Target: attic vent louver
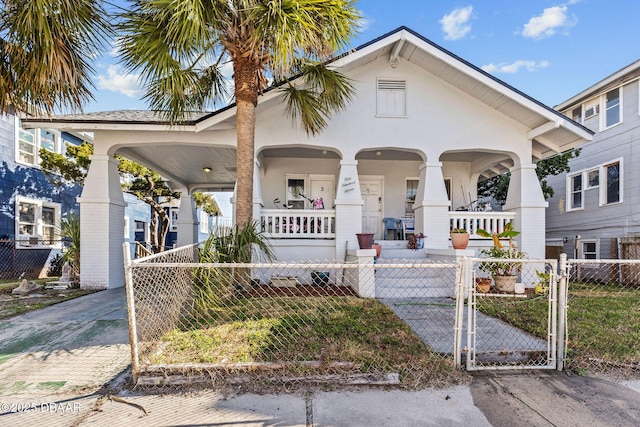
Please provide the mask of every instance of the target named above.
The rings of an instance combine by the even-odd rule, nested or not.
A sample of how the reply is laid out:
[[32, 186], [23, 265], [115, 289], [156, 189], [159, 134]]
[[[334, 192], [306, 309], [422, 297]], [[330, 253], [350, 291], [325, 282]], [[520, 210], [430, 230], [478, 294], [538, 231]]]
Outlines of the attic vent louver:
[[406, 88], [406, 81], [402, 80], [395, 80], [379, 79], [378, 82], [378, 90], [405, 90]]

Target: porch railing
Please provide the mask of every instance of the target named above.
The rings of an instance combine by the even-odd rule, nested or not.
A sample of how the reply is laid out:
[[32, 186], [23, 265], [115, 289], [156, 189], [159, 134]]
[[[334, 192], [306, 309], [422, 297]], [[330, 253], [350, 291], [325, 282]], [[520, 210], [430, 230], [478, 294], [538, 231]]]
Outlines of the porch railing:
[[260, 222], [262, 230], [269, 238], [294, 238], [317, 239], [328, 239], [335, 238], [335, 210], [305, 210], [283, 209], [263, 209], [261, 213]]
[[515, 212], [486, 212], [464, 211], [449, 211], [450, 225], [450, 229], [456, 228], [461, 229], [465, 229], [472, 237], [478, 229], [483, 229], [487, 231], [501, 233], [504, 229], [505, 225], [512, 222], [515, 217]]

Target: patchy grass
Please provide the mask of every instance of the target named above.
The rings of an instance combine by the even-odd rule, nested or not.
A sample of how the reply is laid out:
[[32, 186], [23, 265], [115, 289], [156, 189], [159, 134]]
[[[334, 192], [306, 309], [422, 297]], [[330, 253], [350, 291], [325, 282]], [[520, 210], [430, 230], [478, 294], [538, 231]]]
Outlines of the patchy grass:
[[[617, 286], [579, 283], [571, 283], [569, 289], [568, 314], [568, 343], [571, 366], [584, 368], [589, 364], [593, 364], [595, 359], [602, 365], [618, 366], [620, 364], [636, 364], [640, 369], [640, 290], [632, 288], [621, 288]], [[478, 307], [482, 312], [501, 319], [542, 338], [546, 337], [547, 327], [547, 298], [537, 298], [522, 300], [512, 300], [505, 298], [479, 298]]]
[[453, 369], [451, 356], [438, 354], [429, 349], [389, 308], [374, 300], [350, 297], [273, 297], [239, 299], [234, 303], [201, 312], [182, 330], [175, 330], [166, 334], [162, 353], [154, 355], [151, 363], [212, 363], [321, 361], [326, 362], [352, 362], [359, 372], [381, 373], [398, 372], [401, 376], [402, 385], [409, 388], [417, 388], [429, 385], [448, 384], [459, 381], [462, 375]]
[[95, 292], [95, 290], [70, 289], [66, 290], [44, 290], [38, 292], [41, 296], [14, 296], [10, 294], [0, 295], [0, 319], [4, 319], [28, 312], [36, 310], [68, 300], [89, 294]]

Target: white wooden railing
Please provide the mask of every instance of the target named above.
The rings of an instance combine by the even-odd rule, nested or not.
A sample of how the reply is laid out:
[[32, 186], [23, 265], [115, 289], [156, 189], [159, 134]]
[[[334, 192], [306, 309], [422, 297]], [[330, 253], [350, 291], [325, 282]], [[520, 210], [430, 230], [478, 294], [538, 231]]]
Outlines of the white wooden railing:
[[263, 209], [260, 218], [260, 223], [263, 231], [269, 238], [294, 238], [317, 239], [326, 239], [335, 238], [335, 210], [307, 210], [285, 209]]
[[475, 234], [478, 229], [483, 229], [487, 231], [501, 233], [504, 229], [505, 225], [512, 222], [515, 217], [515, 213], [511, 212], [487, 212], [465, 211], [449, 211], [450, 225], [450, 229], [456, 228], [461, 229], [466, 229], [469, 234], [475, 237]]

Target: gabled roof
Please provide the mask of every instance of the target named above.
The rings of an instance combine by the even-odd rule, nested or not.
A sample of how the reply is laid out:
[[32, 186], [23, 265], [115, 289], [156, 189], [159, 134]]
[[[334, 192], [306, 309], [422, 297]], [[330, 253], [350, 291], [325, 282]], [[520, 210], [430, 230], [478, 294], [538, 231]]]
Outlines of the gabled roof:
[[[529, 137], [533, 142], [533, 153], [538, 158], [543, 158], [574, 147], [592, 138], [593, 132], [540, 102], [445, 49], [410, 29], [403, 26], [343, 54], [329, 61], [330, 65], [344, 72], [351, 70], [383, 57], [392, 63], [402, 60], [411, 62], [462, 92], [530, 129]], [[107, 129], [129, 125], [137, 129], [144, 129], [169, 126], [168, 122], [160, 115], [151, 111], [123, 111], [56, 116], [44, 121], [40, 119], [25, 119], [34, 126], [42, 123], [57, 124], [74, 129], [85, 129], [93, 125], [95, 129]], [[214, 112], [194, 112], [181, 124], [183, 129], [197, 132], [222, 126], [228, 128], [235, 125], [235, 105], [231, 104]], [[268, 105], [269, 101], [279, 96], [276, 87], [271, 87], [259, 97], [259, 104]]]
[[558, 105], [555, 108], [560, 111], [565, 110], [571, 106], [579, 104], [615, 87], [640, 77], [640, 60], [637, 60], [610, 75]]

